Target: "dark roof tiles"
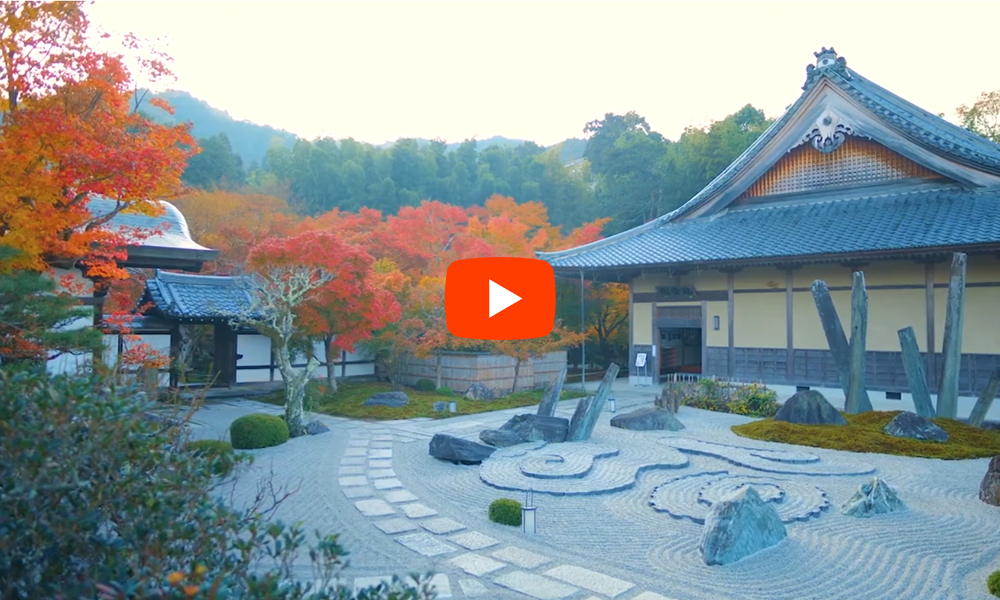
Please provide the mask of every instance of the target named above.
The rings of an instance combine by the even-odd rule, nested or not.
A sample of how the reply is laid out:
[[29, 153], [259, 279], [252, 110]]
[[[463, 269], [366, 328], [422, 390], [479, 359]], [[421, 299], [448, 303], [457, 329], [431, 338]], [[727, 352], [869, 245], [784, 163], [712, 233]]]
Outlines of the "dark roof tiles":
[[240, 284], [240, 280], [235, 277], [212, 276], [181, 274], [157, 271], [155, 277], [147, 279], [143, 302], [153, 302], [157, 312], [166, 317], [200, 319], [224, 319], [246, 312], [250, 306], [250, 295]]

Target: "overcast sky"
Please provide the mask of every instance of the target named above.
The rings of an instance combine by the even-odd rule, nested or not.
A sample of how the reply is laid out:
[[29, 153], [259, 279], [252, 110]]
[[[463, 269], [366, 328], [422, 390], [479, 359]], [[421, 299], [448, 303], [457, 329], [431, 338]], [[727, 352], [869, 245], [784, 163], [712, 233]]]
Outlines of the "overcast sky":
[[93, 21], [109, 30], [165, 39], [165, 48], [174, 58], [175, 86], [239, 118], [283, 128], [307, 138], [326, 135], [378, 143], [403, 137], [443, 138], [449, 141], [502, 135], [547, 145], [582, 134], [583, 125], [610, 112], [638, 111], [657, 131], [674, 140], [685, 126], [719, 120], [749, 102], [775, 117], [797, 98], [814, 51], [833, 45], [855, 70], [926, 109], [953, 119], [956, 106], [974, 101], [979, 92], [1000, 89], [1000, 70], [996, 65], [996, 27], [1000, 20], [1000, 3], [914, 2], [683, 3], [485, 2], [426, 3], [422, 2], [101, 2], [87, 9]]

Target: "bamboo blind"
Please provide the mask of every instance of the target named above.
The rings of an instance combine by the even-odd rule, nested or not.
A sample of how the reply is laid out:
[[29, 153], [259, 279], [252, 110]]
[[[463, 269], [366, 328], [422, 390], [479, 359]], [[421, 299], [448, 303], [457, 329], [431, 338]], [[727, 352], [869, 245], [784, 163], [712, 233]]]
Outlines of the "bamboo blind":
[[848, 136], [841, 147], [829, 154], [821, 153], [808, 143], [800, 145], [786, 155], [739, 197], [740, 199], [785, 193], [806, 191], [835, 186], [856, 185], [911, 178], [936, 178], [940, 175], [896, 153], [879, 143], [866, 139]]

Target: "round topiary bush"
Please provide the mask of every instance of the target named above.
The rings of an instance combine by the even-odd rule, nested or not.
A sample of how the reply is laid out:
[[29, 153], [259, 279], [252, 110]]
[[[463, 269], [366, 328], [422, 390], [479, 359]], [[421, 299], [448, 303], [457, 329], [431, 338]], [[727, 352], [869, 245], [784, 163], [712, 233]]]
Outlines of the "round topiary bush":
[[440, 387], [435, 390], [436, 394], [443, 396], [450, 396], [454, 395], [453, 390], [449, 387]]
[[436, 386], [435, 386], [434, 382], [425, 378], [417, 380], [414, 386], [416, 390], [424, 392], [433, 392]]
[[990, 594], [994, 596], [1000, 597], [1000, 569], [990, 574], [987, 580], [987, 588]]
[[489, 519], [494, 522], [515, 527], [520, 527], [522, 523], [522, 504], [517, 500], [506, 498], [500, 498], [492, 502], [489, 507]]
[[212, 472], [217, 475], [226, 475], [231, 471], [235, 463], [234, 450], [233, 446], [228, 442], [221, 440], [200, 440], [187, 443], [184, 447], [186, 451], [212, 459], [213, 463]]
[[289, 431], [286, 422], [279, 416], [257, 413], [243, 416], [233, 421], [230, 427], [230, 437], [233, 448], [240, 449], [256, 449], [280, 445], [289, 439]]

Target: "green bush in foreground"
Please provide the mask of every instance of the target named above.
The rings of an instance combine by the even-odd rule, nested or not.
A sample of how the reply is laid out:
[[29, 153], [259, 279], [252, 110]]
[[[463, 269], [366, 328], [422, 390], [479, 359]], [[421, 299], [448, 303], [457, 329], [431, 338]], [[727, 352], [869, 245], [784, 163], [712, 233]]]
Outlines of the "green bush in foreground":
[[257, 449], [280, 445], [289, 439], [289, 430], [287, 424], [282, 417], [261, 413], [254, 413], [237, 418], [230, 426], [230, 437], [233, 448], [238, 449]]
[[1000, 597], [1000, 569], [990, 574], [987, 580], [987, 588], [990, 594], [994, 596]]
[[434, 390], [438, 395], [445, 396], [453, 396], [454, 394], [453, 390], [449, 387], [441, 387]]
[[497, 523], [516, 527], [520, 527], [522, 523], [522, 504], [517, 500], [506, 498], [500, 498], [492, 502], [489, 507], [489, 519]]
[[433, 392], [436, 386], [435, 386], [434, 382], [429, 379], [422, 378], [422, 379], [417, 380], [414, 386], [416, 390], [424, 392]]
[[185, 450], [206, 457], [212, 461], [212, 472], [217, 475], [224, 476], [230, 473], [235, 465], [235, 454], [233, 446], [228, 442], [221, 440], [201, 440], [190, 442], [184, 446]]

